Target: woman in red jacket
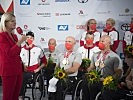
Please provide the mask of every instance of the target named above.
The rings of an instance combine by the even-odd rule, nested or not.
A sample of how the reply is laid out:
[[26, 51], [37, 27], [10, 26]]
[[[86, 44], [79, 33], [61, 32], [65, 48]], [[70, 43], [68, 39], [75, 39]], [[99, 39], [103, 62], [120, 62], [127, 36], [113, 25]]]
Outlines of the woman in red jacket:
[[3, 100], [18, 100], [19, 93], [21, 88], [22, 80], [22, 62], [20, 57], [21, 45], [26, 39], [26, 36], [24, 35], [23, 34], [19, 41], [16, 35], [13, 32], [13, 31], [16, 27], [16, 20], [14, 15], [10, 13], [4, 13], [1, 18], [0, 29], [0, 75], [2, 79]]

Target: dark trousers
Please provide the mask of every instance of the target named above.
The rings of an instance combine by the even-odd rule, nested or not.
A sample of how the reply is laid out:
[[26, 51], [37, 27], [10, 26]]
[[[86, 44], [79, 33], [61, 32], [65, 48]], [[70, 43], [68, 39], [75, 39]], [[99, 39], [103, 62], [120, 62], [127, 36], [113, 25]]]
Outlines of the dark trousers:
[[87, 80], [84, 80], [82, 88], [83, 94], [83, 100], [90, 100], [90, 96], [88, 84]]
[[[132, 97], [125, 96], [127, 95], [125, 94], [129, 94], [129, 90], [125, 90], [125, 89], [118, 88], [117, 90], [104, 90], [101, 95], [102, 99], [103, 100], [118, 100], [122, 99], [129, 100], [133, 100], [133, 95]], [[130, 99], [131, 97], [132, 99]], [[133, 90], [132, 89], [132, 91], [133, 91]]]
[[23, 80], [21, 89], [20, 94], [20, 96], [24, 96], [26, 91], [26, 85], [33, 80], [34, 73], [30, 72], [24, 72], [23, 75]]
[[73, 94], [74, 93], [77, 80], [76, 77], [68, 77], [67, 81], [66, 82], [62, 80], [59, 80], [56, 85], [57, 87], [56, 92], [50, 92], [49, 95], [48, 100], [64, 100], [64, 94], [65, 96], [64, 91], [67, 87], [67, 92], [65, 93], [70, 93], [72, 96]]
[[12, 76], [2, 76], [2, 85], [3, 95], [3, 99], [1, 100], [18, 100], [19, 95], [22, 83], [22, 75], [16, 75]]
[[90, 85], [89, 86], [90, 99], [91, 100], [95, 100], [95, 99], [97, 95], [102, 89], [102, 82], [98, 82], [100, 83], [94, 83]]

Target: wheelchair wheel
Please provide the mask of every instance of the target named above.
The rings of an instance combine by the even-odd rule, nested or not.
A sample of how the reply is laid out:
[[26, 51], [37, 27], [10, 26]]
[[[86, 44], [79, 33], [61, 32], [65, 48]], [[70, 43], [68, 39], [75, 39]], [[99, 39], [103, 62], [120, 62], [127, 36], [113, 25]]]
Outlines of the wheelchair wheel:
[[35, 76], [35, 79], [33, 83], [32, 92], [32, 96], [33, 100], [42, 100], [43, 96], [45, 92], [44, 91], [45, 89], [44, 88], [43, 79], [41, 75], [42, 74], [37, 74], [39, 75]]
[[101, 97], [101, 92], [99, 92], [96, 97], [95, 100], [102, 100]]
[[72, 96], [72, 100], [82, 100], [83, 99], [82, 96], [83, 98], [83, 93], [82, 88], [83, 80], [79, 80], [79, 81], [76, 86], [75, 89], [74, 95]]

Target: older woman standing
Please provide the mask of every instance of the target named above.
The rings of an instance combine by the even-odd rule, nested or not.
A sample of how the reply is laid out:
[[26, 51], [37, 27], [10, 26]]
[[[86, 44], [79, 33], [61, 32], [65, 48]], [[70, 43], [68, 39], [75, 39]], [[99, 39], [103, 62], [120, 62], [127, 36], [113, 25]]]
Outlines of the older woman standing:
[[3, 100], [18, 100], [19, 93], [21, 88], [22, 80], [22, 64], [20, 56], [21, 46], [22, 43], [26, 40], [26, 36], [24, 35], [23, 34], [19, 41], [17, 37], [13, 32], [13, 31], [16, 27], [16, 20], [14, 15], [10, 13], [4, 13], [1, 18], [0, 29], [0, 75], [2, 78], [2, 83], [3, 89], [2, 87], [3, 93]]

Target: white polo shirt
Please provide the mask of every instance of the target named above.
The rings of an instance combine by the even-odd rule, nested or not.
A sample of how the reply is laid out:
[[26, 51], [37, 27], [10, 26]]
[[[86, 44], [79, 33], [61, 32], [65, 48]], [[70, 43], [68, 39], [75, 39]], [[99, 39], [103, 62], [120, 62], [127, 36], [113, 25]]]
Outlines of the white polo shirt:
[[103, 31], [101, 35], [101, 36], [105, 35], [109, 35], [111, 38], [111, 44], [114, 44], [114, 41], [119, 40], [119, 33], [116, 31], [114, 30], [108, 33]]

